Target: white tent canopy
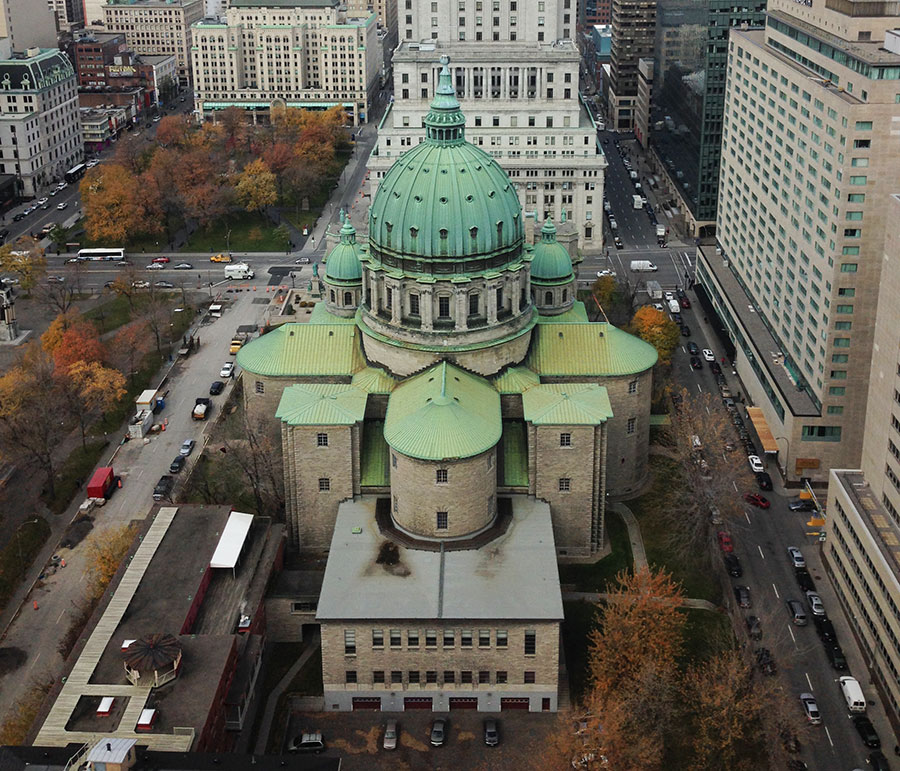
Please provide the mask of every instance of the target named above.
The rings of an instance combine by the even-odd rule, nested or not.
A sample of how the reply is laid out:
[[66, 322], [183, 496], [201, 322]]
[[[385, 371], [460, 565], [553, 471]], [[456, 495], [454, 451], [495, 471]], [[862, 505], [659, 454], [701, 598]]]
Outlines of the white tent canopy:
[[237, 564], [254, 515], [232, 511], [229, 517], [210, 562], [210, 568], [228, 568], [234, 570]]

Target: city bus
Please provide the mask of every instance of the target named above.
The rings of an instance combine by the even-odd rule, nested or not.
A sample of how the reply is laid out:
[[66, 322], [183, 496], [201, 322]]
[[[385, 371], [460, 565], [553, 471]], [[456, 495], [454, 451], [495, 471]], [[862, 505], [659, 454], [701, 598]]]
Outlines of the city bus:
[[75, 166], [66, 172], [64, 176], [66, 182], [71, 184], [75, 182], [85, 175], [86, 165], [82, 163]]
[[102, 261], [113, 260], [120, 261], [124, 260], [125, 253], [123, 248], [87, 248], [81, 249], [77, 252], [77, 259], [81, 261]]

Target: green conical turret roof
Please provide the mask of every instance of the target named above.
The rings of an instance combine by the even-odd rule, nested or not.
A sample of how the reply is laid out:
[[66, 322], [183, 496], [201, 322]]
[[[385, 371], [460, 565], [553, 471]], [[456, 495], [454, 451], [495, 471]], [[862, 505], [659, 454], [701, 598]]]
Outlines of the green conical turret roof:
[[551, 220], [547, 219], [541, 230], [541, 241], [535, 245], [531, 265], [531, 279], [539, 282], [544, 281], [559, 281], [573, 279], [574, 273], [571, 259], [567, 251], [556, 239], [556, 229]]
[[362, 278], [362, 268], [359, 256], [360, 248], [356, 241], [356, 232], [348, 217], [345, 217], [340, 232], [340, 241], [329, 253], [326, 259], [324, 280], [342, 283], [360, 283]]

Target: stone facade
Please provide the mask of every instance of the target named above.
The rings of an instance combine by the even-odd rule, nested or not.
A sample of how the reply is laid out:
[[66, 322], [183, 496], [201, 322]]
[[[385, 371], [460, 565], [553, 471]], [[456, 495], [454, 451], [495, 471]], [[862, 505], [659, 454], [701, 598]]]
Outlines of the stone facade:
[[492, 450], [470, 458], [450, 461], [421, 461], [392, 450], [390, 471], [393, 519], [398, 526], [414, 534], [441, 538], [462, 536], [482, 530], [490, 525], [496, 514], [496, 450]]
[[[531, 711], [557, 711], [557, 697], [559, 644], [559, 624], [555, 622], [424, 620], [413, 621], [322, 623], [321, 629], [325, 710], [348, 710], [353, 708], [353, 699], [377, 699], [383, 711], [401, 711], [413, 707], [409, 699], [429, 700], [432, 711], [446, 711], [454, 707], [453, 699], [465, 698], [476, 699], [479, 711], [495, 712], [502, 710], [504, 698], [526, 698]], [[534, 653], [526, 653], [526, 632], [534, 632]], [[356, 643], [351, 654], [346, 644], [348, 631]]]
[[330, 543], [339, 504], [359, 491], [361, 425], [343, 426], [295, 426], [283, 424], [282, 431], [287, 518], [292, 542], [307, 550], [326, 549]]

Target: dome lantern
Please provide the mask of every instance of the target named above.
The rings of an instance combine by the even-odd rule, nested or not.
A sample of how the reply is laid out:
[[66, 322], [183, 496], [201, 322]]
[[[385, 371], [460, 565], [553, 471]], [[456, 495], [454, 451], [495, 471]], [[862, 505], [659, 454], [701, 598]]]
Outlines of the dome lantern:
[[531, 282], [533, 302], [542, 315], [557, 315], [571, 308], [575, 300], [574, 284], [575, 278], [572, 261], [566, 249], [557, 240], [557, 231], [551, 219], [547, 219], [540, 231], [540, 241], [535, 245], [531, 265]]
[[359, 304], [362, 281], [362, 265], [360, 259], [360, 246], [356, 240], [356, 231], [345, 212], [341, 209], [340, 216], [342, 224], [339, 234], [339, 241], [329, 253], [325, 262], [325, 272], [323, 280], [327, 288], [326, 305], [330, 312], [343, 316], [353, 316]]

